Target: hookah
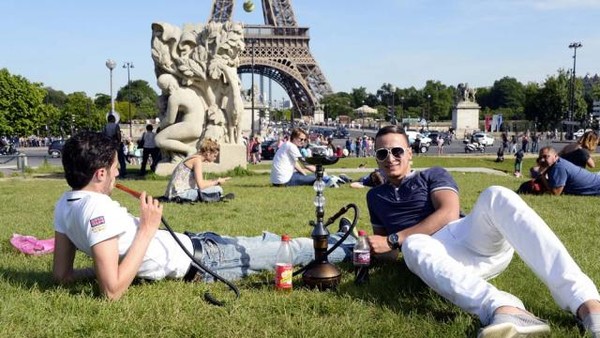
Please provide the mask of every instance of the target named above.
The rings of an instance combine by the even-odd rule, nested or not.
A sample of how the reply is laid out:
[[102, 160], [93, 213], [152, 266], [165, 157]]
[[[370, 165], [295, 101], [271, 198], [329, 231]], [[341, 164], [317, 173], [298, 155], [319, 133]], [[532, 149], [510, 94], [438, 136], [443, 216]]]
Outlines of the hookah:
[[[300, 273], [303, 273], [302, 277], [303, 281], [307, 286], [321, 290], [334, 289], [339, 285], [341, 278], [341, 271], [334, 265], [328, 261], [328, 255], [341, 245], [352, 232], [357, 222], [358, 216], [358, 209], [356, 205], [352, 203], [346, 205], [330, 218], [324, 221], [324, 211], [325, 199], [323, 192], [325, 188], [325, 184], [323, 180], [324, 172], [324, 165], [329, 165], [337, 162], [339, 158], [332, 156], [314, 155], [305, 159], [307, 163], [317, 166], [315, 173], [317, 179], [313, 185], [316, 195], [314, 200], [316, 220], [308, 222], [313, 228], [311, 235], [313, 240], [314, 254], [315, 257], [313, 261], [301, 269], [294, 272], [294, 276]], [[350, 209], [354, 209], [354, 217], [347, 232], [328, 250], [328, 241], [330, 233], [327, 227], [344, 214]], [[342, 218], [339, 222], [347, 224], [351, 222], [346, 218]]]

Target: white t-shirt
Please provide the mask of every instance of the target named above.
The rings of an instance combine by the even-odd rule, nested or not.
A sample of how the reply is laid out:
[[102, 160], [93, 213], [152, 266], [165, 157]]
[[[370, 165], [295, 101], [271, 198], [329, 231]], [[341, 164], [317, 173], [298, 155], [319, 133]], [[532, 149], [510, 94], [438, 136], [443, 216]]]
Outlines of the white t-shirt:
[[[123, 259], [132, 244], [138, 229], [139, 219], [130, 214], [125, 208], [105, 194], [87, 191], [71, 191], [64, 193], [56, 204], [54, 218], [54, 227], [55, 231], [65, 234], [79, 250], [92, 257], [91, 246], [116, 236], [118, 237], [119, 258]], [[150, 243], [139, 270], [136, 276], [147, 279], [182, 278], [189, 268], [191, 260], [179, 246], [168, 232], [164, 230], [158, 230]], [[193, 247], [190, 239], [186, 235], [177, 234], [180, 240], [190, 252], [193, 252]]]
[[298, 158], [302, 157], [301, 153], [296, 145], [290, 141], [286, 141], [281, 147], [279, 147], [274, 157], [270, 177], [271, 183], [276, 184], [285, 184], [289, 182], [295, 170], [294, 166]]

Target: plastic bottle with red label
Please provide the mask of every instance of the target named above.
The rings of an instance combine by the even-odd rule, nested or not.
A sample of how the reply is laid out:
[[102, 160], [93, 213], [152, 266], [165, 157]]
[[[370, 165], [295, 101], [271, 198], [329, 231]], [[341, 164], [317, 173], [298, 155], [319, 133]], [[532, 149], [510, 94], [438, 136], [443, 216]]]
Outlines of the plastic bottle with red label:
[[282, 291], [291, 291], [293, 284], [292, 280], [293, 274], [293, 259], [290, 241], [291, 241], [290, 236], [286, 235], [282, 235], [281, 240], [281, 244], [276, 256], [275, 265], [275, 289]]
[[367, 233], [363, 230], [359, 230], [359, 236], [353, 250], [353, 263], [355, 270], [355, 284], [359, 285], [367, 283], [369, 280], [369, 267], [371, 263], [370, 248], [369, 244], [367, 240]]

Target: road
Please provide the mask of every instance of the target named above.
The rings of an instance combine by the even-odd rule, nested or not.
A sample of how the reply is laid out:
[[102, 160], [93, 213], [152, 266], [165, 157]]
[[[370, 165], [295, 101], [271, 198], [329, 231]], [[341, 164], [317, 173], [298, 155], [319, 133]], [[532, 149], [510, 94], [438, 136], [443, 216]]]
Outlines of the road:
[[[19, 151], [27, 155], [27, 166], [35, 168], [43, 164], [45, 160], [52, 166], [61, 166], [61, 158], [51, 158], [47, 152], [47, 147], [35, 147], [31, 148], [18, 148]], [[5, 176], [9, 176], [16, 172], [18, 173], [17, 166], [18, 157], [8, 156], [0, 156], [0, 170]], [[460, 140], [454, 140], [451, 145], [444, 146], [444, 155], [465, 155], [465, 144]], [[375, 137], [376, 130], [371, 130], [349, 129], [349, 135], [351, 139], [361, 136], [366, 135]], [[550, 145], [559, 150], [567, 144], [566, 142], [553, 142], [546, 140], [540, 142], [540, 147]], [[494, 145], [486, 148], [486, 154], [490, 154], [495, 155], [501, 143], [497, 138]], [[431, 146], [428, 152], [421, 155], [424, 156], [437, 156], [437, 146]], [[344, 147], [345, 143], [345, 139], [334, 139], [334, 144]], [[466, 154], [472, 156], [477, 156], [482, 153]]]

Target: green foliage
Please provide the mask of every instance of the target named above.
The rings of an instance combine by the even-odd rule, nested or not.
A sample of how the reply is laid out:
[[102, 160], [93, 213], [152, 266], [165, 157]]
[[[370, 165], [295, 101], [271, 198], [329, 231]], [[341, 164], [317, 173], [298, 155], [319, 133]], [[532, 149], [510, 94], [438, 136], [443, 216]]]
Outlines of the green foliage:
[[27, 136], [33, 134], [39, 127], [45, 123], [40, 117], [43, 99], [45, 96], [45, 91], [39, 83], [32, 83], [20, 76], [10, 74], [6, 68], [0, 69], [0, 135]]
[[[157, 93], [151, 88], [147, 81], [141, 80], [134, 80], [129, 84], [121, 88], [117, 93], [116, 100], [125, 102], [126, 101], [132, 103], [132, 114], [133, 118], [152, 118], [156, 117], [158, 113], [156, 105], [158, 97]], [[126, 121], [129, 121], [128, 109], [126, 114], [127, 118]]]
[[352, 97], [348, 94], [344, 92], [337, 93], [325, 96], [321, 101], [321, 104], [324, 105], [324, 110], [326, 117], [334, 119], [341, 115], [347, 115], [353, 117], [355, 117], [352, 105]]

